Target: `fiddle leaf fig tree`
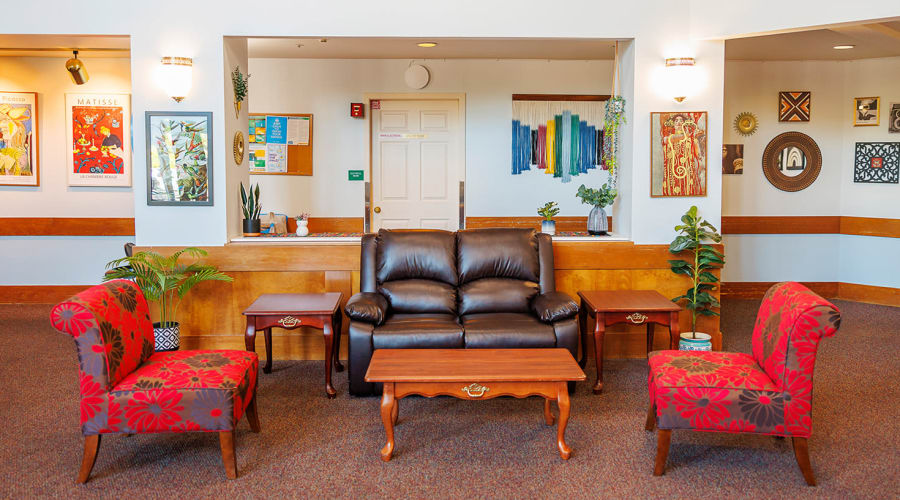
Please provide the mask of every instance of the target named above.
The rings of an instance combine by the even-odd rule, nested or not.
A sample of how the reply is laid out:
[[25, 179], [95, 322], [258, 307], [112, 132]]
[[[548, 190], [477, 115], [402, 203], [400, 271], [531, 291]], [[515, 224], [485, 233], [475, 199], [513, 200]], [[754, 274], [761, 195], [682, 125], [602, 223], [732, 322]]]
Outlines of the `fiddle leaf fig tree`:
[[696, 206], [692, 206], [681, 218], [682, 223], [674, 228], [678, 234], [669, 247], [670, 253], [677, 255], [687, 254], [688, 259], [668, 260], [673, 273], [687, 276], [691, 281], [691, 286], [684, 295], [673, 298], [673, 302], [686, 301], [685, 307], [691, 311], [691, 328], [692, 338], [696, 338], [697, 315], [712, 316], [720, 315], [712, 309], [720, 307], [720, 303], [710, 292], [716, 289], [719, 278], [711, 271], [721, 268], [725, 263], [723, 254], [709, 243], [720, 243], [722, 238], [715, 227], [698, 215]]

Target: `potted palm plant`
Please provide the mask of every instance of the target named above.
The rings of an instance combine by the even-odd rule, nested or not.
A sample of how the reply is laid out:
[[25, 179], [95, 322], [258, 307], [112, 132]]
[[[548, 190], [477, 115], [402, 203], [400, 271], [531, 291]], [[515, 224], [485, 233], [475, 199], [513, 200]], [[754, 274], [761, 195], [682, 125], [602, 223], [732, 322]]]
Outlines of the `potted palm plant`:
[[105, 266], [108, 270], [102, 281], [117, 279], [128, 279], [134, 281], [141, 290], [146, 300], [158, 303], [159, 321], [153, 323], [156, 351], [177, 351], [180, 343], [179, 324], [176, 320], [177, 309], [181, 299], [198, 283], [211, 280], [224, 281], [233, 281], [231, 277], [221, 272], [214, 266], [204, 264], [198, 261], [190, 264], [179, 264], [179, 258], [184, 254], [198, 259], [207, 255], [207, 251], [198, 248], [190, 247], [178, 251], [167, 257], [154, 252], [139, 252], [110, 262]]
[[254, 189], [252, 183], [248, 194], [241, 182], [240, 188], [243, 216], [243, 236], [260, 236], [260, 221], [259, 217], [261, 206], [259, 200], [260, 195], [258, 183]]
[[720, 315], [712, 309], [720, 307], [720, 303], [710, 292], [716, 289], [716, 284], [719, 280], [712, 270], [720, 268], [724, 265], [724, 255], [707, 242], [721, 242], [721, 236], [713, 225], [698, 215], [696, 206], [692, 206], [681, 218], [682, 224], [674, 227], [678, 234], [669, 247], [670, 253], [677, 255], [687, 255], [687, 260], [680, 259], [668, 261], [674, 273], [687, 276], [692, 284], [685, 294], [671, 299], [676, 303], [684, 300], [686, 308], [691, 311], [691, 331], [682, 333], [679, 345], [679, 350], [698, 350], [707, 351], [711, 350], [710, 334], [695, 331], [698, 315], [709, 316]]
[[581, 199], [582, 203], [594, 206], [589, 214], [587, 226], [588, 233], [592, 235], [603, 235], [607, 234], [608, 228], [608, 220], [604, 207], [611, 206], [617, 195], [617, 190], [605, 183], [600, 189], [588, 188], [582, 184], [578, 189], [576, 196]]
[[537, 213], [544, 218], [541, 225], [541, 231], [546, 234], [553, 235], [555, 234], [555, 222], [553, 219], [560, 211], [556, 202], [552, 201], [546, 203], [543, 207], [538, 208]]

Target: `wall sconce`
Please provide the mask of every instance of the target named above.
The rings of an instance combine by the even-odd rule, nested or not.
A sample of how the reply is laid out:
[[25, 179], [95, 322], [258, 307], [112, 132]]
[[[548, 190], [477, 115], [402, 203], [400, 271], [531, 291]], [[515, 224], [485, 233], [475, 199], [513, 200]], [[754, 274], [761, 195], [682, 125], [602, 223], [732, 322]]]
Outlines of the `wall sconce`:
[[181, 102], [190, 90], [192, 85], [192, 59], [184, 57], [163, 57], [161, 61], [162, 64], [160, 74], [161, 84], [169, 96], [173, 98], [176, 102]]
[[665, 60], [666, 72], [666, 84], [674, 100], [680, 103], [685, 100], [692, 90], [694, 90], [693, 69], [695, 62], [694, 58], [688, 57], [686, 58], [668, 58]]
[[73, 50], [73, 58], [68, 59], [65, 64], [66, 70], [68, 71], [73, 82], [78, 85], [84, 85], [89, 79], [89, 75], [83, 62], [77, 58], [78, 52], [77, 50]]

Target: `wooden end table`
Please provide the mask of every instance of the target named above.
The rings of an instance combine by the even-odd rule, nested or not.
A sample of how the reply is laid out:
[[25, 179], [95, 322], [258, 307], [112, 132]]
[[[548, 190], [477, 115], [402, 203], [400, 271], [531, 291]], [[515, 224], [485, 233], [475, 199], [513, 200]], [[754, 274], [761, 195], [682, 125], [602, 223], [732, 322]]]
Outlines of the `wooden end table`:
[[328, 398], [334, 398], [337, 392], [332, 385], [332, 363], [338, 372], [344, 371], [339, 359], [339, 351], [342, 322], [342, 316], [339, 307], [343, 296], [341, 292], [294, 294], [262, 294], [242, 314], [246, 316], [247, 325], [245, 337], [246, 350], [255, 352], [256, 331], [261, 329], [264, 333], [266, 354], [267, 359], [263, 369], [264, 373], [270, 373], [272, 365], [272, 327], [278, 327], [290, 330], [304, 326], [322, 329], [325, 342], [325, 371], [326, 391]]
[[384, 387], [381, 405], [381, 416], [388, 441], [381, 451], [381, 459], [387, 462], [391, 459], [395, 445], [393, 427], [397, 424], [399, 413], [399, 399], [415, 394], [427, 397], [446, 395], [469, 400], [481, 400], [504, 396], [523, 398], [530, 396], [544, 396], [544, 416], [546, 425], [553, 425], [554, 417], [550, 408], [551, 399], [556, 400], [559, 408], [559, 419], [557, 433], [557, 447], [562, 459], [569, 459], [572, 449], [565, 443], [564, 436], [570, 412], [570, 406], [567, 383], [571, 381], [582, 381], [587, 378], [568, 350], [559, 348], [546, 349], [380, 349], [375, 351], [365, 377], [366, 382], [382, 382]]
[[654, 324], [668, 326], [670, 333], [670, 349], [675, 349], [680, 332], [678, 318], [681, 307], [655, 290], [609, 290], [607, 291], [579, 291], [578, 295], [581, 299], [581, 306], [579, 312], [582, 354], [579, 363], [582, 369], [586, 363], [587, 315], [595, 316], [594, 345], [597, 379], [593, 389], [594, 394], [601, 394], [603, 386], [603, 343], [606, 327], [621, 323], [637, 325], [647, 324], [647, 349], [648, 355], [653, 346]]

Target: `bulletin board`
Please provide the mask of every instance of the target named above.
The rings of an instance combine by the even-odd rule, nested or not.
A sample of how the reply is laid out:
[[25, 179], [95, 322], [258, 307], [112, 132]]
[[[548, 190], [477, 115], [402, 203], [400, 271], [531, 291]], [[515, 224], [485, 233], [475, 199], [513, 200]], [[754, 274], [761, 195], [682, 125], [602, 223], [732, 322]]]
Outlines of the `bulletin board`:
[[[313, 176], [313, 114], [269, 113], [253, 113], [249, 115], [248, 130], [248, 144], [251, 175], [280, 175]], [[282, 123], [300, 123], [304, 125], [303, 133], [307, 131], [305, 127], [308, 123], [308, 136], [304, 134], [299, 137], [306, 139], [305, 143], [291, 144], [284, 144], [286, 151], [286, 165], [278, 171], [272, 171], [272, 168], [260, 170], [261, 165], [278, 165], [279, 161], [283, 161], [278, 154], [267, 149], [272, 131], [268, 130]], [[265, 160], [259, 163], [258, 152], [262, 152]], [[291, 122], [298, 118], [300, 122]]]

